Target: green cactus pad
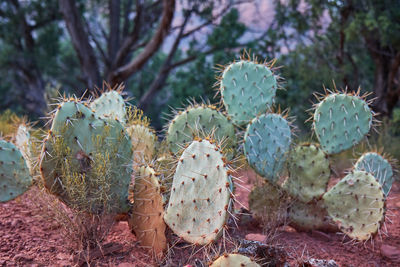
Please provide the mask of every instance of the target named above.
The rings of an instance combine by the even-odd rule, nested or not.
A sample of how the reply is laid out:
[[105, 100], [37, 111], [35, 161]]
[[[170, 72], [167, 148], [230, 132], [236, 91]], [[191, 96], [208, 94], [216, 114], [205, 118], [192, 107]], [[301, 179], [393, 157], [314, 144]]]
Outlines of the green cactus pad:
[[277, 86], [277, 79], [271, 70], [265, 65], [256, 63], [251, 61], [241, 60], [241, 61], [230, 64], [223, 72], [221, 79], [220, 89], [223, 102], [228, 114], [232, 119], [235, 124], [241, 126], [246, 124], [255, 117], [266, 112], [271, 107], [274, 102]]
[[126, 128], [126, 133], [130, 136], [133, 150], [134, 152], [134, 159], [135, 163], [140, 165], [145, 164], [151, 162], [154, 156], [157, 141], [157, 137], [152, 130], [148, 127], [144, 125], [139, 124], [135, 124]]
[[329, 154], [335, 154], [350, 148], [360, 142], [369, 131], [372, 125], [372, 121], [373, 115], [367, 103], [361, 98], [355, 95], [341, 94], [335, 93], [325, 97], [321, 102], [317, 104], [315, 109], [313, 126], [314, 130], [323, 150]]
[[132, 170], [132, 145], [120, 122], [114, 119], [101, 119], [86, 106], [76, 101], [69, 101], [61, 104], [56, 112], [48, 138], [44, 141], [44, 145], [41, 155], [41, 172], [45, 185], [50, 191], [58, 196], [65, 202], [75, 208], [95, 213], [103, 212], [105, 208], [110, 208], [109, 212], [122, 213], [129, 211], [128, 191]]
[[288, 213], [289, 224], [297, 230], [302, 231], [307, 231], [318, 230], [326, 232], [340, 232], [337, 226], [332, 219], [328, 214], [326, 209], [323, 204], [323, 201], [314, 202], [308, 203], [304, 203], [300, 201], [294, 201], [290, 207]]
[[110, 90], [112, 91], [105, 92], [98, 98], [93, 101], [90, 106], [96, 113], [96, 115], [102, 118], [116, 119], [123, 124], [127, 123], [126, 122], [126, 108], [124, 100], [120, 94], [114, 90]]
[[327, 208], [328, 213], [337, 224], [340, 230], [352, 238], [359, 240], [367, 240], [372, 236], [377, 233], [384, 219], [385, 205], [384, 195], [381, 186], [370, 173], [362, 171], [353, 171], [345, 177], [322, 197]]
[[11, 200], [17, 197], [27, 191], [30, 186], [32, 182], [32, 178], [30, 174], [24, 158], [22, 154], [14, 144], [5, 141], [0, 139], [0, 202], [6, 202]]
[[386, 197], [388, 195], [392, 186], [393, 180], [393, 170], [391, 164], [383, 157], [377, 153], [373, 152], [369, 152], [363, 154], [358, 160], [355, 165], [355, 170], [363, 170], [372, 174], [381, 185]]
[[213, 134], [213, 138], [220, 142], [224, 140], [224, 152], [230, 160], [233, 157], [236, 150], [237, 140], [233, 124], [220, 112], [211, 106], [201, 105], [197, 105], [195, 106], [190, 106], [180, 113], [170, 122], [166, 138], [171, 152], [175, 154], [187, 143], [191, 142], [196, 136], [204, 137], [210, 134]]
[[320, 198], [326, 191], [330, 175], [330, 169], [328, 157], [318, 146], [311, 144], [304, 144], [302, 145], [298, 145], [290, 154], [288, 161], [288, 166], [289, 176], [283, 186], [284, 189], [293, 197], [303, 202], [310, 202], [311, 200]]
[[246, 129], [244, 140], [244, 153], [251, 167], [259, 174], [273, 183], [277, 180], [286, 160], [287, 154], [289, 150], [291, 142], [291, 130], [288, 122], [284, 117], [279, 114], [266, 114], [253, 119]]
[[171, 190], [171, 194], [167, 210], [165, 214], [164, 219], [167, 224], [178, 236], [191, 243], [202, 245], [207, 244], [217, 239], [220, 235], [226, 223], [230, 201], [230, 184], [229, 171], [225, 165], [223, 155], [217, 146], [211, 142], [204, 139], [205, 140], [194, 141], [186, 148], [181, 156], [176, 169]]
[[248, 257], [240, 254], [226, 254], [221, 256], [210, 265], [210, 267], [244, 267], [242, 266], [251, 267], [259, 267], [260, 265], [255, 262]]
[[159, 183], [157, 174], [150, 166], [144, 166], [139, 168], [136, 177], [135, 175], [134, 196], [134, 202], [132, 208], [132, 214], [128, 222], [130, 228], [135, 234], [140, 243], [141, 247], [150, 249], [155, 256], [160, 260], [167, 247], [167, 242], [165, 234], [166, 226], [163, 219], [164, 210], [163, 206], [164, 202]]
[[286, 219], [286, 212], [289, 205], [289, 199], [287, 194], [278, 186], [271, 184], [266, 181], [262, 186], [255, 186], [249, 195], [249, 208], [252, 214], [256, 218], [260, 220], [265, 226], [269, 228], [276, 227]]

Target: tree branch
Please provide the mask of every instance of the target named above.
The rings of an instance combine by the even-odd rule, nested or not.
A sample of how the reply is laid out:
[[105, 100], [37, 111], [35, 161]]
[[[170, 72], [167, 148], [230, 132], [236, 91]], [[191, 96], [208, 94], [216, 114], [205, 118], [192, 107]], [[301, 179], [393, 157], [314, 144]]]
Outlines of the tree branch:
[[89, 42], [88, 35], [84, 29], [84, 25], [74, 1], [66, 0], [59, 0], [59, 4], [61, 12], [62, 13], [75, 50], [78, 56], [81, 66], [88, 88], [92, 89], [96, 86], [101, 86], [101, 80], [98, 65], [94, 51]]
[[151, 101], [156, 93], [161, 90], [167, 79], [171, 69], [169, 67], [172, 60], [179, 46], [180, 41], [183, 36], [183, 32], [188, 22], [192, 12], [188, 12], [181, 26], [180, 30], [166, 59], [163, 63], [157, 76], [150, 86], [150, 87], [146, 92], [141, 98], [137, 106], [143, 110], [146, 110]]
[[114, 84], [122, 82], [143, 66], [153, 55], [160, 47], [168, 33], [170, 27], [172, 22], [175, 8], [175, 0], [163, 0], [163, 12], [161, 22], [158, 29], [149, 42], [145, 47], [142, 52], [129, 63], [115, 70], [110, 76], [110, 80], [111, 84]]
[[109, 21], [110, 25], [110, 32], [108, 42], [108, 58], [113, 59], [117, 53], [120, 41], [120, 9], [120, 0], [109, 0], [109, 7], [110, 17]]

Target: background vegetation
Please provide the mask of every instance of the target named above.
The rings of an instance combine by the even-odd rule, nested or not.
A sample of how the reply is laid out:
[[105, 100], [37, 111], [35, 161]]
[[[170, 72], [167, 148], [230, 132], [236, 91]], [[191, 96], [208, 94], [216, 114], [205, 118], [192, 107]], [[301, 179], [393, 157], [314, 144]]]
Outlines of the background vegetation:
[[161, 114], [170, 112], [170, 107], [176, 108], [183, 107], [189, 97], [214, 101], [215, 65], [228, 63], [239, 56], [245, 47], [261, 59], [277, 59], [278, 72], [285, 79], [277, 101], [283, 108], [291, 107], [291, 115], [296, 116], [299, 129], [306, 129], [304, 123], [315, 91], [323, 92], [323, 85], [331, 89], [333, 79], [338, 88], [348, 88], [355, 91], [360, 85], [363, 92], [370, 91], [376, 100], [373, 108], [387, 122], [390, 136], [400, 136], [400, 114], [399, 105], [400, 87], [400, 2], [393, 0], [330, 0], [326, 1], [314, 0], [219, 0], [215, 1], [185, 0], [102, 0], [75, 1], [60, 0], [39, 1], [6, 0], [0, 4], [0, 112], [10, 109], [19, 115], [28, 115], [32, 121], [44, 116], [46, 99], [54, 93], [54, 87], [65, 93], [89, 96], [95, 87], [101, 88], [103, 80], [113, 85], [120, 82], [126, 83], [126, 92], [132, 103], [142, 108], [151, 119], [154, 127], [159, 130], [165, 122]]

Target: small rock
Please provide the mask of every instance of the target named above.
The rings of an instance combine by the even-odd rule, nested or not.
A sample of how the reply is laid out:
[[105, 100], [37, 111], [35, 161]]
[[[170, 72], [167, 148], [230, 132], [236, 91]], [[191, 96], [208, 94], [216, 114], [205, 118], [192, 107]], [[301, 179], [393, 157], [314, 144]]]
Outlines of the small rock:
[[382, 256], [383, 256], [391, 260], [396, 262], [400, 262], [400, 248], [388, 245], [383, 244], [380, 249]]
[[400, 208], [400, 201], [396, 203], [395, 206], [399, 208]]
[[327, 260], [313, 259], [313, 258], [303, 263], [303, 266], [316, 267], [339, 267], [339, 265], [333, 260]]
[[266, 236], [261, 234], [251, 233], [252, 234], [247, 234], [245, 237], [245, 239], [249, 240], [254, 241], [262, 242], [266, 240]]
[[134, 265], [132, 263], [124, 262], [119, 264], [118, 263], [117, 267], [131, 267]]
[[57, 254], [56, 257], [58, 260], [65, 260], [70, 258], [70, 255], [61, 252]]
[[280, 228], [280, 229], [285, 232], [292, 233], [293, 233], [297, 232], [295, 228], [294, 228], [290, 226], [286, 225]]

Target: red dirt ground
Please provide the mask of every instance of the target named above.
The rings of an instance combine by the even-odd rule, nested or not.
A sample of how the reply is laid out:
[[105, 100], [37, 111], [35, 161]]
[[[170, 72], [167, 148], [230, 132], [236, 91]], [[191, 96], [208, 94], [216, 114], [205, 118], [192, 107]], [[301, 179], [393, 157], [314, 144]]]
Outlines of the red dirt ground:
[[[36, 205], [32, 204], [32, 198], [37, 192], [37, 188], [33, 188], [16, 200], [6, 203], [0, 204], [0, 266], [74, 266], [73, 257], [70, 250], [65, 246], [67, 242], [60, 231], [61, 227], [54, 221], [50, 221], [42, 217]], [[275, 243], [284, 249], [288, 255], [286, 260], [293, 266], [299, 266], [298, 262], [310, 258], [334, 260], [341, 266], [400, 266], [400, 185], [398, 181], [393, 187], [387, 205], [389, 211], [388, 215], [392, 223], [386, 223], [387, 229], [387, 235], [375, 238], [373, 246], [372, 243], [355, 245], [346, 243], [347, 239], [343, 241], [343, 235], [317, 232], [309, 233], [298, 232], [288, 226], [277, 229]], [[146, 251], [138, 247], [135, 237], [130, 232], [126, 222], [118, 222], [113, 227], [106, 241], [105, 251], [113, 252], [103, 256], [99, 253], [98, 258], [93, 260], [91, 266], [117, 266], [121, 267], [134, 266], [155, 266]], [[186, 244], [178, 244], [171, 254], [168, 261], [162, 266], [182, 266], [187, 263], [195, 266], [195, 258], [202, 258], [203, 254], [199, 253], [190, 258], [192, 251], [198, 249], [193, 247], [185, 248]], [[232, 236], [239, 237], [251, 236], [261, 238], [262, 229], [255, 227], [252, 221], [246, 224], [240, 224], [239, 229], [233, 230]], [[245, 188], [251, 189], [252, 185], [251, 173], [244, 172], [243, 186], [238, 186], [236, 193], [238, 200], [246, 206], [248, 193]]]

